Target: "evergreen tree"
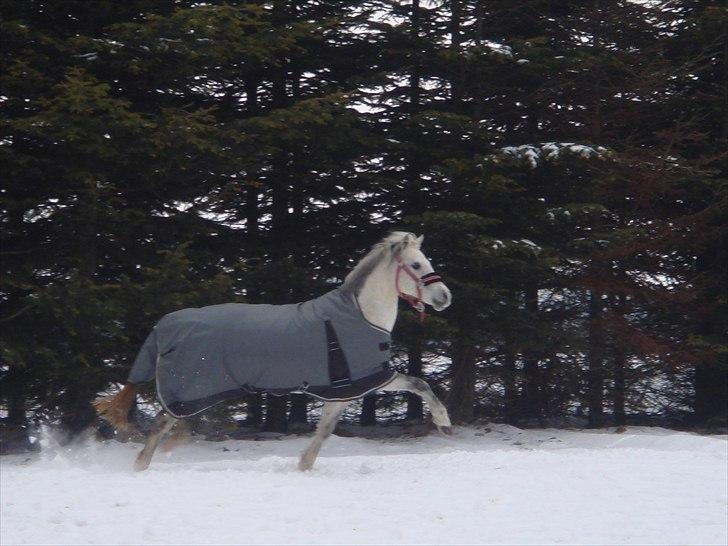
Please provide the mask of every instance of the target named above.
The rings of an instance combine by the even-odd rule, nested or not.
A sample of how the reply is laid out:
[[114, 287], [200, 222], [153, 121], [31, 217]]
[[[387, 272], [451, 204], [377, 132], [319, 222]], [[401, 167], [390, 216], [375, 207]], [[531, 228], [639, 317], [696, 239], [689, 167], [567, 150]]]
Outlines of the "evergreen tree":
[[[454, 293], [451, 309], [421, 324], [403, 307], [395, 334], [395, 367], [431, 382], [459, 423], [486, 416], [531, 425], [585, 411], [592, 426], [629, 422], [629, 414], [663, 410], [699, 422], [724, 420], [728, 399], [726, 332], [726, 145], [728, 137], [726, 9], [718, 2], [639, 3], [453, 0], [441, 3], [369, 0], [365, 2], [97, 1], [1, 0], [0, 157], [3, 166], [0, 301], [1, 400], [18, 444], [28, 447], [30, 421], [61, 423], [71, 432], [81, 431], [94, 417], [87, 402], [112, 382], [122, 382], [139, 345], [162, 314], [183, 307], [230, 301], [283, 303], [308, 299], [336, 286], [371, 244], [392, 228], [424, 232], [433, 263]], [[275, 430], [306, 423], [307, 399], [249, 397], [247, 422]], [[424, 413], [419, 397], [367, 397], [360, 422], [375, 424], [377, 403], [388, 415], [418, 420]]]

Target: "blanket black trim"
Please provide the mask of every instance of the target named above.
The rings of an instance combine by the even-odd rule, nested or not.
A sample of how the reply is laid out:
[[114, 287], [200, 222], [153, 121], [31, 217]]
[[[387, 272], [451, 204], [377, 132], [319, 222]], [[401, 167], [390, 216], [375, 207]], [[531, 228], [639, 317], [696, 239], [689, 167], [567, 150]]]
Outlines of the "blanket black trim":
[[177, 418], [188, 417], [201, 412], [223, 401], [254, 393], [267, 393], [275, 395], [284, 395], [296, 392], [304, 393], [325, 401], [352, 401], [384, 386], [394, 378], [396, 371], [384, 369], [382, 371], [356, 381], [351, 381], [348, 385], [341, 387], [330, 386], [318, 387], [308, 387], [304, 389], [300, 387], [281, 389], [256, 389], [246, 385], [242, 387], [218, 393], [212, 396], [191, 401], [178, 401], [168, 405], [158, 396], [160, 402], [169, 414]]

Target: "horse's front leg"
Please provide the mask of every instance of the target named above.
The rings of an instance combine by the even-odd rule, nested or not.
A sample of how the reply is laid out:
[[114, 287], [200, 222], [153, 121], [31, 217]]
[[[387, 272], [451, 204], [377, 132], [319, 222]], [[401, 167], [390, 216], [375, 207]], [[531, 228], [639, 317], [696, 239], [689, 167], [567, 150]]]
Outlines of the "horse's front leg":
[[339, 418], [348, 404], [348, 402], [325, 402], [323, 406], [321, 416], [315, 434], [311, 443], [301, 456], [298, 466], [300, 470], [307, 470], [311, 469], [315, 461], [324, 440], [330, 436], [334, 429]]
[[427, 404], [432, 415], [433, 422], [437, 427], [439, 431], [445, 434], [452, 434], [451, 422], [446, 408], [434, 394], [427, 382], [419, 378], [397, 373], [392, 381], [381, 389], [385, 391], [407, 391], [419, 395]]

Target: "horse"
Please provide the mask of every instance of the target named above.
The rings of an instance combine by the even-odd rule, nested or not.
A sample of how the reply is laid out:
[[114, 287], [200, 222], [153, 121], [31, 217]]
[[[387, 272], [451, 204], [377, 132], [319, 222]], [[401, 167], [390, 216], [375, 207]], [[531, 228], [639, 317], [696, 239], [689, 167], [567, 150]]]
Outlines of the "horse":
[[276, 305], [234, 303], [179, 310], [164, 316], [156, 325], [140, 350], [126, 382], [118, 393], [97, 398], [93, 403], [99, 416], [118, 429], [128, 429], [128, 416], [135, 399], [138, 383], [155, 380], [157, 398], [163, 407], [156, 416], [145, 444], [133, 465], [136, 472], [147, 469], [161, 440], [177, 423], [222, 401], [245, 393], [266, 392], [273, 394], [304, 393], [324, 401], [320, 419], [312, 440], [301, 456], [298, 464], [299, 470], [311, 470], [323, 443], [331, 435], [341, 414], [350, 402], [376, 391], [407, 391], [419, 395], [428, 405], [434, 425], [444, 434], [452, 434], [448, 411], [424, 380], [388, 369], [391, 332], [397, 318], [399, 298], [405, 299], [424, 319], [425, 303], [440, 312], [451, 304], [451, 293], [422, 251], [423, 236], [396, 231], [383, 238], [351, 271], [340, 286], [315, 299], [296, 304]]

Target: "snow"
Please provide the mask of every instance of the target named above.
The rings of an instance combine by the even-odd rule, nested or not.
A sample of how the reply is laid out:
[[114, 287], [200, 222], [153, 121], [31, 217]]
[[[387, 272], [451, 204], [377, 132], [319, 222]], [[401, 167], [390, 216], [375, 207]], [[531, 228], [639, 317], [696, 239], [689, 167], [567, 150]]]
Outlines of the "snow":
[[502, 55], [506, 57], [512, 57], [513, 55], [512, 48], [509, 46], [501, 43], [485, 40], [484, 45], [489, 48], [491, 53], [494, 54]]
[[535, 169], [542, 160], [549, 161], [555, 161], [559, 159], [563, 156], [570, 156], [582, 159], [599, 158], [603, 158], [610, 153], [606, 148], [599, 146], [594, 147], [585, 145], [568, 142], [547, 142], [538, 144], [526, 144], [518, 146], [508, 146], [500, 148], [496, 154], [488, 159], [497, 163], [499, 156], [517, 160], [525, 161], [531, 169]]
[[454, 436], [399, 437], [382, 440], [333, 437], [325, 444], [313, 471], [302, 473], [296, 469], [297, 456], [310, 439], [304, 436], [258, 441], [191, 442], [168, 455], [158, 454], [148, 471], [134, 474], [130, 468], [140, 445], [90, 441], [73, 448], [61, 448], [44, 438], [45, 451], [37, 456], [16, 455], [0, 458], [1, 544], [35, 544], [609, 544], [725, 544], [728, 539], [726, 507], [728, 500], [727, 439], [637, 426], [620, 435], [612, 431], [520, 430], [503, 424], [483, 427], [456, 428]]
[[510, 248], [518, 248], [521, 250], [526, 250], [534, 255], [538, 255], [542, 249], [539, 245], [528, 239], [519, 239], [521, 240], [508, 239], [506, 243], [501, 240], [492, 240], [488, 246], [494, 251], [506, 250]]

